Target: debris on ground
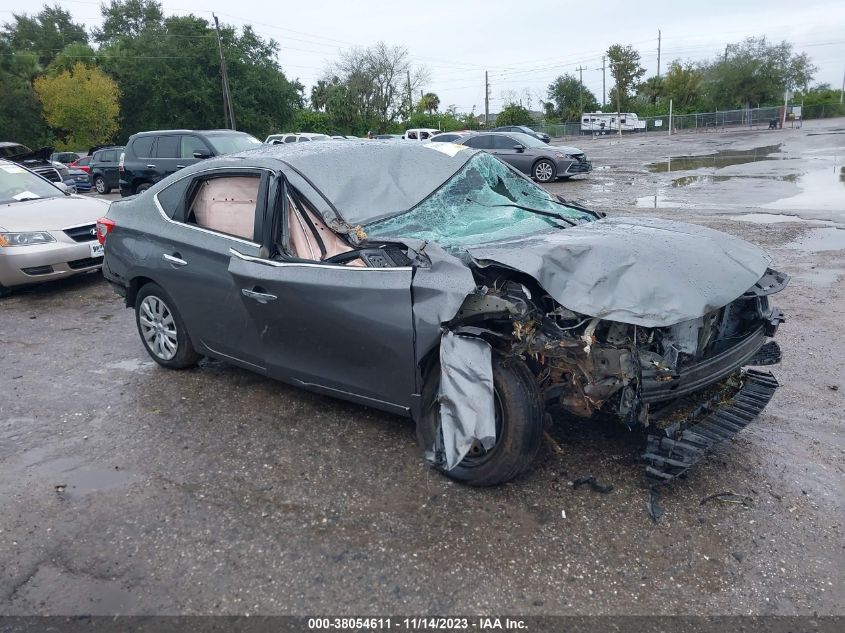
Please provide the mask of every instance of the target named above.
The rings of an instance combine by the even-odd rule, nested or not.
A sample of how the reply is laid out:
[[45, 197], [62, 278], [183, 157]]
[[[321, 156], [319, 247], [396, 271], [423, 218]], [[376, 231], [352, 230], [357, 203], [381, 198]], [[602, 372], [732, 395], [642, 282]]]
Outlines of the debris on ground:
[[59, 493], [63, 493], [66, 489], [67, 485], [65, 484], [58, 484], [54, 486], [56, 492]]
[[588, 475], [572, 481], [572, 485], [574, 489], [578, 489], [581, 485], [589, 485], [592, 490], [603, 494], [607, 494], [613, 490], [613, 484], [604, 485], [599, 483], [594, 476]]
[[710, 495], [700, 500], [700, 505], [703, 505], [709, 501], [716, 500], [727, 503], [741, 504], [746, 507], [751, 507], [753, 504], [753, 499], [749, 496], [736, 493], [731, 491], [719, 493]]
[[546, 431], [544, 434], [544, 438], [551, 446], [554, 452], [559, 456], [565, 452], [555, 439]]
[[732, 552], [731, 554], [735, 560], [736, 560], [741, 563], [741, 561], [742, 563], [744, 558], [744, 554], [740, 552]]
[[655, 487], [651, 487], [649, 491], [649, 498], [647, 504], [647, 510], [649, 515], [655, 524], [659, 522], [660, 518], [664, 515], [665, 511], [659, 503], [659, 494]]

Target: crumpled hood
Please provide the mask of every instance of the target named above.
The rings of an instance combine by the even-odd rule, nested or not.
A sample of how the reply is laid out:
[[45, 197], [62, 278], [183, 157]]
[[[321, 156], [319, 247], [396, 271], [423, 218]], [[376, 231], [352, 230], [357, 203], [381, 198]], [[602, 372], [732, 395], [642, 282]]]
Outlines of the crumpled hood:
[[526, 273], [535, 279], [545, 291], [564, 307], [589, 316], [647, 327], [663, 327], [700, 317], [733, 301], [757, 282], [767, 269], [771, 259], [761, 249], [743, 240], [709, 228], [672, 221], [646, 218], [617, 218], [604, 219], [554, 232], [539, 234], [504, 242], [467, 248], [468, 252], [480, 267], [498, 264]]

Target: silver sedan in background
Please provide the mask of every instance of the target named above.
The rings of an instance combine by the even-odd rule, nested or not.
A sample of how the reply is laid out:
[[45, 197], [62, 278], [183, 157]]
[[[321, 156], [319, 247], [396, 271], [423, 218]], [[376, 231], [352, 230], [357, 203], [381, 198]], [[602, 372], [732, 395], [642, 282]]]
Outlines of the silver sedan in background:
[[96, 220], [106, 212], [110, 203], [88, 197], [72, 195], [38, 175], [19, 165], [0, 159], [0, 296], [8, 295], [13, 287], [43, 282], [80, 273], [97, 270], [102, 266], [103, 252], [96, 235]]
[[592, 164], [588, 161], [584, 152], [576, 147], [556, 145], [549, 145], [527, 134], [512, 132], [487, 132], [467, 136], [456, 139], [452, 142], [478, 149], [484, 150], [532, 177], [538, 182], [545, 183], [560, 179], [566, 179], [575, 175], [589, 173], [592, 169]]

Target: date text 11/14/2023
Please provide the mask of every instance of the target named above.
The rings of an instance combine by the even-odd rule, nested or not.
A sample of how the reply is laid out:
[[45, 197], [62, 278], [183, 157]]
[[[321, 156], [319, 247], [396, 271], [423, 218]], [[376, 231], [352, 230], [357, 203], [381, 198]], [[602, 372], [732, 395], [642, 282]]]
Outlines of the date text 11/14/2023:
[[314, 631], [319, 630], [357, 631], [378, 630], [398, 630], [421, 631], [425, 630], [440, 631], [461, 631], [466, 630], [485, 631], [508, 630], [527, 630], [526, 622], [518, 618], [504, 618], [479, 616], [470, 618], [466, 617], [323, 617], [309, 618], [307, 622], [308, 630]]

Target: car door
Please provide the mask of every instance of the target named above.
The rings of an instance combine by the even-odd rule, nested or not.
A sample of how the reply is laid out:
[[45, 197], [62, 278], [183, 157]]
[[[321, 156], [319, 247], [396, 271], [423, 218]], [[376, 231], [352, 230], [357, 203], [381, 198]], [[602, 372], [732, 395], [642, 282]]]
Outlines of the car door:
[[[299, 259], [282, 252], [272, 258], [252, 257], [234, 247], [228, 269], [241, 293], [241, 299], [252, 316], [255, 330], [260, 332], [267, 372], [274, 377], [319, 391], [397, 412], [407, 412], [416, 389], [411, 294], [412, 267], [373, 268]], [[288, 205], [280, 203], [276, 211], [279, 227], [287, 222]]]
[[522, 144], [514, 138], [500, 134], [498, 135], [492, 135], [492, 148], [488, 151], [501, 160], [510, 164], [521, 171], [526, 171], [530, 166], [526, 167], [526, 161], [524, 160], [525, 148], [520, 152], [515, 149], [515, 147]]
[[106, 183], [109, 188], [117, 188], [119, 185], [118, 154], [118, 150], [103, 150], [100, 154], [99, 160], [100, 162], [100, 170]]
[[181, 136], [177, 134], [158, 136], [154, 150], [155, 156], [153, 163], [147, 165], [147, 168], [152, 170], [153, 174], [152, 182], [157, 182], [176, 172], [179, 168], [178, 165], [181, 164]]
[[152, 257], [157, 267], [154, 278], [174, 299], [197, 350], [238, 363], [258, 371], [264, 371], [264, 356], [260, 339], [240, 297], [240, 289], [228, 271], [231, 248], [250, 255], [258, 255], [260, 238], [266, 212], [271, 171], [264, 170], [227, 168], [205, 170], [175, 181], [155, 196], [156, 205], [168, 221], [166, 231], [162, 232]]

